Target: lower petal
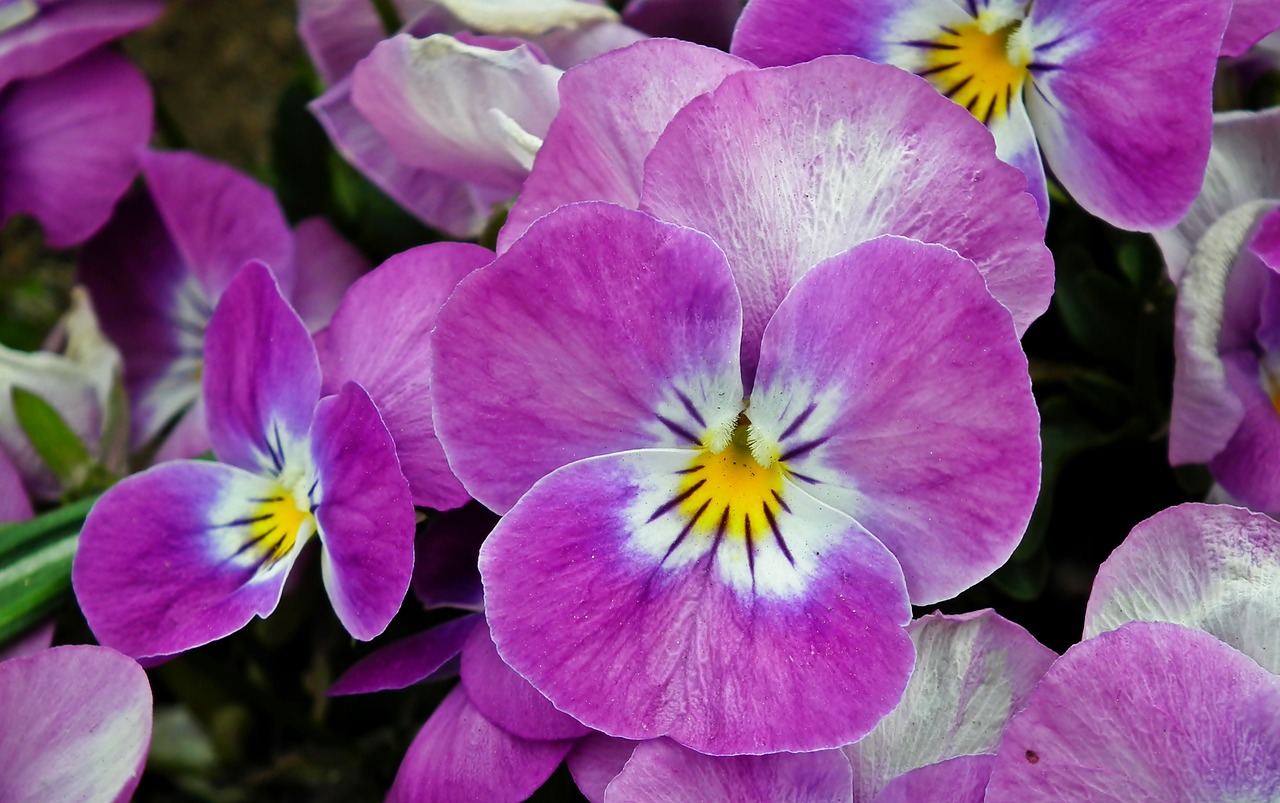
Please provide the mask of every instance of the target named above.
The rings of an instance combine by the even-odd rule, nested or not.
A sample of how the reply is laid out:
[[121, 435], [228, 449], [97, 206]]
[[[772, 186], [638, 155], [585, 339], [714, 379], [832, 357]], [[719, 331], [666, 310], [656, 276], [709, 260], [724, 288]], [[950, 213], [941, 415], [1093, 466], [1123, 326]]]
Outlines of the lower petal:
[[930, 803], [983, 803], [995, 755], [965, 755], [915, 769], [896, 778], [877, 796], [873, 799], [871, 803], [915, 803], [926, 800]]
[[1243, 404], [1244, 413], [1239, 426], [1225, 447], [1210, 461], [1209, 466], [1215, 478], [1230, 495], [1253, 509], [1269, 511], [1280, 510], [1280, 476], [1274, 471], [1275, 457], [1280, 451], [1280, 412], [1262, 387], [1257, 357], [1251, 352], [1240, 351], [1224, 356], [1227, 378], [1233, 392]]
[[425, 631], [389, 644], [362, 659], [346, 671], [329, 689], [328, 696], [342, 696], [405, 688], [429, 678], [459, 654], [473, 629], [483, 625], [482, 618], [474, 614], [454, 619]]
[[598, 732], [593, 732], [577, 741], [565, 760], [567, 767], [580, 791], [592, 803], [604, 803], [607, 786], [620, 773], [634, 753], [638, 743], [633, 741], [614, 738]]
[[995, 140], [997, 157], [1022, 171], [1027, 181], [1026, 191], [1035, 198], [1042, 222], [1047, 221], [1049, 214], [1049, 202], [1044, 167], [1036, 137], [1021, 94], [1014, 97], [1007, 114], [994, 118], [988, 125]]

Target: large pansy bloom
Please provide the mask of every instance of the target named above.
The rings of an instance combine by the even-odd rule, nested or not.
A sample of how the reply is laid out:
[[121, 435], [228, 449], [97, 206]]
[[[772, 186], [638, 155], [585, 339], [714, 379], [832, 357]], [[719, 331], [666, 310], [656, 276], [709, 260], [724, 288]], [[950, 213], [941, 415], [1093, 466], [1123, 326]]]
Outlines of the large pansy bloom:
[[1218, 53], [1232, 3], [1224, 0], [1034, 0], [752, 0], [735, 31], [733, 52], [762, 65], [790, 64], [830, 53], [845, 53], [895, 65], [920, 75], [991, 128], [1001, 157], [1024, 171], [1044, 216], [1049, 211], [1041, 153], [1065, 188], [1089, 211], [1120, 227], [1145, 230], [1169, 226], [1180, 218], [1196, 195], [1210, 144], [1212, 82]]
[[807, 273], [791, 290], [764, 330], [754, 380], [745, 384], [741, 366], [743, 303], [724, 253], [702, 233], [606, 203], [571, 204], [544, 217], [494, 262], [464, 279], [441, 311], [434, 336], [433, 389], [437, 432], [451, 465], [472, 496], [505, 515], [481, 550], [480, 563], [492, 636], [503, 659], [560, 708], [591, 727], [622, 738], [669, 737], [700, 752], [726, 754], [820, 749], [854, 742], [897, 704], [912, 666], [908, 600], [925, 603], [953, 596], [1005, 561], [1025, 527], [1038, 487], [1037, 415], [1012, 319], [990, 295], [974, 266], [947, 249], [898, 238], [879, 238], [832, 258]]
[[399, 468], [392, 439], [367, 393], [355, 383], [345, 384], [336, 395], [320, 399], [320, 372], [315, 350], [302, 322], [283, 299], [269, 271], [259, 263], [249, 263], [228, 286], [210, 322], [205, 347], [204, 391], [213, 450], [222, 462], [172, 461], [125, 479], [97, 502], [85, 523], [73, 570], [73, 584], [83, 612], [99, 641], [136, 657], [169, 655], [236, 632], [256, 615], [267, 616], [277, 605], [287, 575], [303, 546], [315, 536], [321, 541], [324, 582], [339, 619], [354, 637], [366, 640], [380, 634], [398, 610], [410, 580], [414, 518], [407, 483]]

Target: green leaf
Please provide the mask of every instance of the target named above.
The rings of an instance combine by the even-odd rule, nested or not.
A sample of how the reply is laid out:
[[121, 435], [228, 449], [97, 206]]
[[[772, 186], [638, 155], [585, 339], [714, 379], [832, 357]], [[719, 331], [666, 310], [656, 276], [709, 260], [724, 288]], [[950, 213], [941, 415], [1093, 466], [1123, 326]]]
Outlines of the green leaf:
[[78, 531], [43, 545], [38, 549], [26, 553], [16, 561], [0, 566], [0, 644], [50, 615], [70, 596], [72, 563], [78, 543]]
[[60, 414], [40, 396], [15, 386], [12, 390], [12, 404], [19, 424], [35, 450], [63, 485], [69, 488], [78, 486], [90, 473], [94, 461], [76, 433], [70, 428]]
[[59, 540], [79, 532], [85, 518], [97, 499], [96, 495], [50, 511], [27, 521], [0, 525], [0, 568], [12, 562], [20, 555], [47, 543]]
[[1037, 599], [1047, 586], [1050, 574], [1050, 563], [1047, 549], [1039, 548], [1025, 560], [1011, 560], [993, 574], [990, 579], [993, 585], [1007, 596], [1019, 601], [1031, 601]]
[[1092, 356], [1104, 363], [1131, 371], [1136, 357], [1137, 324], [1141, 310], [1139, 299], [1131, 290], [1113, 277], [1096, 268], [1088, 254], [1082, 247], [1076, 245], [1065, 248], [1057, 261], [1058, 269], [1054, 304], [1069, 335]]

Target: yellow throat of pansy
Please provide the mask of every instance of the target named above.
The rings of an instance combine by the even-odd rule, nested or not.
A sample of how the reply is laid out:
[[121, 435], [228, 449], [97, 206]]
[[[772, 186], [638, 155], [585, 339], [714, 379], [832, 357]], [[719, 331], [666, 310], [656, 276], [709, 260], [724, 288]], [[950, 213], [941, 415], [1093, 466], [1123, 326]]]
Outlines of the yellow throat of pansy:
[[936, 38], [910, 43], [926, 51], [924, 67], [917, 73], [930, 81], [940, 92], [966, 108], [987, 126], [1007, 116], [1015, 98], [1019, 96], [1030, 73], [1033, 52], [1020, 35], [1021, 23], [985, 10], [975, 20], [962, 24], [942, 27]]

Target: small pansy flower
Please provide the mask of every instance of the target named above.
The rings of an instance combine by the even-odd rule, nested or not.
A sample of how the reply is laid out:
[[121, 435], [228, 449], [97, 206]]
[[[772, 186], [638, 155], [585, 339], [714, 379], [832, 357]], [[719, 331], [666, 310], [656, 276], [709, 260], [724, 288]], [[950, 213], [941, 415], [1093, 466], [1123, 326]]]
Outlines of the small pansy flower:
[[368, 394], [354, 382], [344, 385], [335, 396], [320, 398], [320, 372], [315, 350], [302, 322], [283, 299], [271, 274], [261, 263], [249, 263], [228, 286], [211, 319], [205, 345], [204, 394], [213, 449], [221, 462], [171, 461], [123, 480], [96, 503], [85, 523], [73, 569], [73, 583], [81, 608], [99, 641], [136, 657], [171, 655], [223, 637], [276, 608], [287, 575], [301, 550], [314, 537], [320, 541], [324, 582], [338, 617], [353, 636], [366, 641], [381, 633], [398, 610], [411, 578], [414, 517], [407, 484], [397, 464], [394, 444]]
[[568, 205], [541, 220], [494, 262], [464, 279], [441, 311], [434, 335], [433, 395], [437, 432], [457, 476], [478, 500], [505, 515], [480, 551], [486, 611], [500, 656], [554, 704], [588, 726], [626, 739], [669, 737], [700, 752], [727, 754], [821, 749], [855, 742], [898, 703], [912, 666], [908, 597], [925, 601], [951, 597], [1004, 563], [1024, 530], [1038, 487], [1038, 421], [1013, 323], [970, 263], [947, 249], [898, 238], [880, 238], [823, 262], [798, 281], [769, 321], [758, 347], [758, 371], [745, 383], [741, 365], [743, 304], [724, 254], [707, 236], [611, 204]]
[[796, 63], [826, 54], [843, 53], [892, 64], [919, 75], [991, 128], [1000, 157], [1023, 171], [1043, 217], [1048, 217], [1048, 196], [1040, 150], [1059, 181], [1085, 209], [1119, 227], [1147, 230], [1168, 226], [1182, 217], [1199, 187], [1210, 143], [1212, 79], [1231, 3], [1224, 0], [752, 0], [735, 31], [733, 52], [764, 66]]

